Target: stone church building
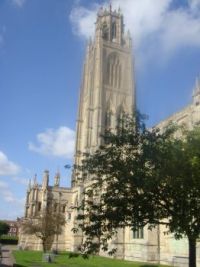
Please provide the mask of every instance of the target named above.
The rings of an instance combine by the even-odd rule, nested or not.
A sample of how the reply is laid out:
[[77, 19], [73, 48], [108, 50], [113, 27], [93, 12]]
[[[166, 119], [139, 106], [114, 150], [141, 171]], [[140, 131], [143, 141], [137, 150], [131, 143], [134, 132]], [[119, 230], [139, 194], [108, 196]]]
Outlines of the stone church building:
[[[123, 112], [131, 114], [135, 112], [135, 93], [134, 72], [132, 60], [132, 44], [130, 35], [124, 30], [123, 16], [120, 10], [114, 11], [110, 9], [100, 9], [97, 15], [96, 26], [94, 39], [90, 41], [87, 48], [82, 80], [76, 131], [76, 144], [74, 160], [74, 164], [79, 165], [82, 160], [82, 152], [92, 153], [101, 145], [102, 141], [101, 134], [104, 134], [106, 128], [115, 128], [117, 119]], [[55, 238], [52, 248], [57, 247], [62, 250], [75, 251], [81, 242], [82, 238], [80, 233], [73, 234], [71, 230], [76, 224], [75, 218], [76, 212], [71, 207], [77, 204], [81, 200], [83, 190], [91, 183], [87, 179], [83, 183], [74, 169], [72, 176], [72, 184], [71, 188], [60, 187], [59, 183], [60, 177], [58, 172], [54, 179], [54, 185], [49, 185], [49, 174], [47, 170], [44, 173], [42, 185], [39, 185], [36, 180], [28, 188], [27, 193], [25, 211], [25, 219], [36, 215], [43, 211], [47, 206], [48, 202], [54, 201], [54, 210], [58, 209], [65, 214], [67, 222], [63, 230], [63, 234], [57, 239]], [[155, 262], [160, 262], [168, 264], [182, 264], [181, 267], [187, 262], [188, 252], [187, 240], [175, 240], [172, 235], [163, 235], [164, 230], [160, 225], [158, 228], [151, 231], [145, 228], [137, 232], [133, 232], [128, 228], [120, 232], [115, 241], [117, 252], [115, 257], [129, 260]], [[160, 122], [157, 126], [163, 129], [172, 121], [180, 124], [184, 124], [191, 128], [196, 124], [200, 123], [200, 84], [197, 80], [193, 93], [193, 98], [191, 104], [181, 111], [173, 115], [164, 121]], [[25, 248], [36, 249], [41, 249], [41, 242], [33, 236], [29, 236], [20, 234], [20, 245]], [[197, 242], [197, 257], [200, 265], [200, 246]]]

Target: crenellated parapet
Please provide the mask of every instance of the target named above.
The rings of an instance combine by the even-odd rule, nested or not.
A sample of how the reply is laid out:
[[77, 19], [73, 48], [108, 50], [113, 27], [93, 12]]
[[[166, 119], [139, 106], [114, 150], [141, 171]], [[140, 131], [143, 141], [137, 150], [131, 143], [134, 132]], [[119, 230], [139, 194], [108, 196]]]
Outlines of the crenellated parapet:
[[42, 183], [43, 184], [39, 184], [37, 181], [37, 176], [35, 175], [33, 179], [29, 181], [29, 185], [28, 186], [26, 195], [25, 212], [25, 218], [37, 216], [40, 213], [44, 211], [49, 203], [53, 205], [53, 203], [61, 210], [66, 213], [67, 209], [66, 203], [70, 202], [67, 200], [71, 194], [70, 189], [65, 187], [60, 187], [60, 173], [58, 172], [55, 174], [54, 179], [54, 184], [52, 187], [49, 183], [49, 171], [45, 170], [43, 174]]

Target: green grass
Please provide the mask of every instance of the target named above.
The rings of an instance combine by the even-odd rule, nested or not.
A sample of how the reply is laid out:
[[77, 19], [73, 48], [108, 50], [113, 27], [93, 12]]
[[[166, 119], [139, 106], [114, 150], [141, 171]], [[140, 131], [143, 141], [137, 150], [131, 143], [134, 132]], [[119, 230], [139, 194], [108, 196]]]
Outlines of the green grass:
[[69, 258], [69, 253], [63, 253], [55, 257], [55, 262], [53, 263], [46, 263], [42, 262], [42, 252], [36, 251], [14, 251], [13, 253], [16, 261], [16, 265], [14, 266], [21, 267], [56, 267], [109, 267], [148, 267], [152, 266], [157, 267], [160, 265], [153, 265], [145, 263], [141, 263], [119, 260], [106, 258], [102, 257], [94, 256], [90, 256], [89, 259], [83, 259], [81, 256], [77, 257]]

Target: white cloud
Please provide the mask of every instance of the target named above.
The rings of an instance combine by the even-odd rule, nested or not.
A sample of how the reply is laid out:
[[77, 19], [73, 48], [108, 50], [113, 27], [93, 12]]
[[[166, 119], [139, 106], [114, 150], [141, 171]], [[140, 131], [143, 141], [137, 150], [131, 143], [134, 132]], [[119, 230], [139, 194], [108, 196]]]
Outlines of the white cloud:
[[189, 1], [191, 8], [195, 10], [196, 11], [199, 7], [200, 9], [200, 0], [189, 0]]
[[29, 144], [29, 148], [30, 150], [44, 155], [62, 157], [71, 159], [73, 155], [75, 144], [75, 132], [69, 128], [65, 127], [61, 127], [57, 129], [48, 129], [44, 132], [37, 135], [37, 140], [38, 144], [33, 144], [31, 141]]
[[29, 182], [29, 179], [24, 178], [20, 177], [12, 177], [12, 180], [17, 183], [19, 184], [26, 185], [27, 186]]
[[1, 151], [0, 152], [0, 176], [5, 175], [3, 176], [8, 175], [15, 175], [19, 173], [20, 169], [20, 167], [16, 164], [13, 162], [8, 160], [7, 156]]
[[81, 6], [79, 6], [73, 9], [70, 15], [70, 19], [72, 23], [73, 29], [74, 34], [75, 34], [84, 38], [86, 37], [87, 38], [91, 37], [94, 31], [94, 25], [96, 18], [96, 13], [99, 7], [99, 5], [95, 4], [94, 6], [93, 4], [91, 9], [87, 9]]
[[0, 214], [0, 218], [5, 219], [15, 219], [18, 217], [22, 216], [24, 211], [25, 198], [20, 198], [16, 197], [14, 193], [12, 192], [13, 186], [11, 187], [7, 182], [0, 180], [0, 191], [1, 201]]
[[24, 4], [25, 4], [26, 0], [10, 0], [12, 4], [16, 6], [21, 8]]
[[5, 181], [0, 181], [0, 193], [1, 197], [5, 202], [10, 203], [14, 203], [20, 205], [24, 204], [24, 199], [19, 199], [15, 197], [13, 193], [9, 187], [8, 183], [4, 182]]
[[8, 183], [4, 182], [5, 181], [0, 181], [0, 194], [4, 201], [8, 202], [12, 202], [14, 201], [14, 197], [12, 193], [9, 189]]
[[2, 46], [4, 41], [3, 34], [0, 33], [0, 48]]
[[[200, 0], [188, 0], [187, 5], [181, 6], [175, 8], [173, 5], [175, 1], [171, 0], [113, 0], [113, 8], [118, 9], [119, 5], [124, 15], [126, 29], [129, 29], [133, 38], [134, 48], [140, 57], [150, 57], [155, 58], [155, 53], [169, 57], [176, 51], [183, 47], [200, 47]], [[94, 25], [96, 17], [96, 14], [100, 6], [96, 4], [92, 4], [89, 8], [82, 7], [81, 5], [75, 5], [70, 15], [70, 20], [72, 24], [74, 33], [79, 36], [87, 38], [93, 35], [94, 31]], [[108, 6], [110, 1], [105, 1], [103, 6]]]
[[5, 41], [6, 26], [5, 25], [1, 27], [0, 28], [0, 48], [4, 45]]
[[0, 180], [0, 189], [3, 189], [7, 187], [9, 185], [5, 182]]
[[22, 198], [20, 199], [14, 196], [12, 192], [8, 190], [2, 192], [0, 187], [1, 200], [0, 217], [0, 218], [5, 219], [11, 219], [16, 220], [17, 217], [22, 217], [24, 213], [25, 199], [26, 198]]

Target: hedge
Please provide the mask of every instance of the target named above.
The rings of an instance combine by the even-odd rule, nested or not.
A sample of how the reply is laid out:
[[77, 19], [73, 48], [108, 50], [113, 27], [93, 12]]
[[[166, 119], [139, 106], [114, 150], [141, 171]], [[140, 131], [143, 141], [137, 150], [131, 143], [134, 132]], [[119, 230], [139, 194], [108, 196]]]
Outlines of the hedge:
[[18, 243], [18, 237], [14, 236], [2, 235], [0, 238], [0, 243], [4, 244], [17, 245]]

